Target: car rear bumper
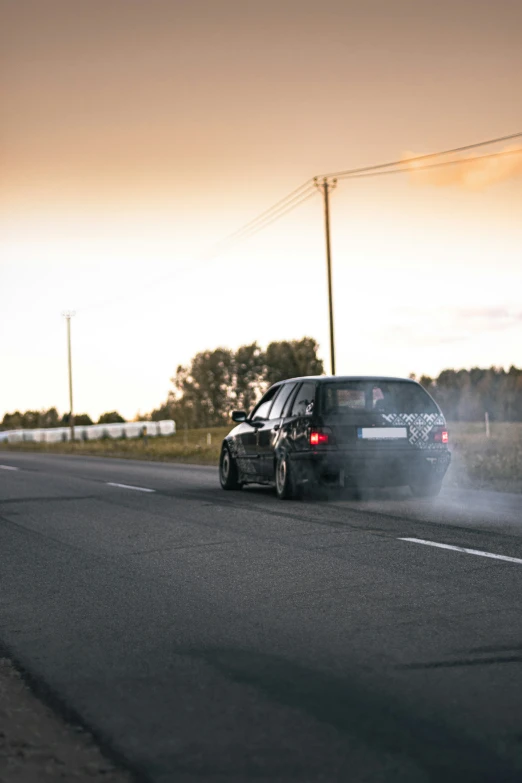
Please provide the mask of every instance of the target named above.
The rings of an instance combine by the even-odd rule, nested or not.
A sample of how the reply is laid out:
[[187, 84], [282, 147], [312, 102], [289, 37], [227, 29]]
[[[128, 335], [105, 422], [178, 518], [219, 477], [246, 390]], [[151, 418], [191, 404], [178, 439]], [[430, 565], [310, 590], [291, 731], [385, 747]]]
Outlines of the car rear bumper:
[[352, 479], [366, 484], [379, 486], [408, 484], [429, 479], [434, 480], [442, 480], [451, 462], [451, 453], [446, 449], [410, 449], [406, 450], [402, 449], [391, 449], [375, 452], [352, 450], [339, 450], [328, 452], [293, 452], [290, 457], [303, 480], [317, 480], [343, 474], [346, 481]]

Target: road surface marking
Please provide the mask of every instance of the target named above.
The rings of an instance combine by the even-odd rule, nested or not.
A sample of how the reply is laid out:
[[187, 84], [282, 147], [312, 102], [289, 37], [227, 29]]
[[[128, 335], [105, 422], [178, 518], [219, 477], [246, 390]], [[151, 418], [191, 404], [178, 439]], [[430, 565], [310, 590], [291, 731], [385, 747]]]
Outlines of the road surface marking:
[[17, 467], [5, 465], [0, 465], [0, 469], [16, 471], [20, 469]]
[[399, 540], [421, 544], [465, 553], [515, 563], [522, 564], [522, 559], [518, 558], [501, 555], [473, 549], [440, 543], [414, 538], [399, 538]]
[[141, 487], [119, 483], [107, 482], [107, 485], [115, 487], [144, 492], [153, 493], [156, 491], [153, 489]]

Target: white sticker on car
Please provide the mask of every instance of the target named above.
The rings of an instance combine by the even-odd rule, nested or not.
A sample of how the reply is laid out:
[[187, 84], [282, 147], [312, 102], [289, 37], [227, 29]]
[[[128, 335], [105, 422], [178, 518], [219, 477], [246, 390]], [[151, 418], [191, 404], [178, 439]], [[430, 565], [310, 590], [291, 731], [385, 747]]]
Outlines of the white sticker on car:
[[377, 427], [369, 428], [358, 428], [358, 438], [372, 440], [388, 440], [407, 439], [408, 435], [407, 427], [397, 427], [387, 427], [381, 428]]

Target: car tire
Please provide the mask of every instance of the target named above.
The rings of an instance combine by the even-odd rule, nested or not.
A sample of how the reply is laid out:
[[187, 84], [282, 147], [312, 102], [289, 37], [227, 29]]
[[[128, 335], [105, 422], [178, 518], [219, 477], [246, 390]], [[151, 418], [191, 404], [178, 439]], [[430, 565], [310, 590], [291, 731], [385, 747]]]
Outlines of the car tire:
[[302, 489], [296, 484], [295, 475], [287, 455], [283, 455], [277, 458], [275, 469], [275, 484], [277, 497], [282, 500], [297, 499], [302, 496]]
[[236, 461], [232, 456], [229, 448], [227, 444], [224, 444], [221, 451], [219, 467], [219, 474], [221, 486], [224, 490], [240, 490], [242, 485], [239, 481], [239, 475]]
[[442, 487], [442, 481], [438, 480], [432, 480], [411, 484], [410, 486], [410, 490], [413, 496], [417, 498], [425, 498], [438, 496]]

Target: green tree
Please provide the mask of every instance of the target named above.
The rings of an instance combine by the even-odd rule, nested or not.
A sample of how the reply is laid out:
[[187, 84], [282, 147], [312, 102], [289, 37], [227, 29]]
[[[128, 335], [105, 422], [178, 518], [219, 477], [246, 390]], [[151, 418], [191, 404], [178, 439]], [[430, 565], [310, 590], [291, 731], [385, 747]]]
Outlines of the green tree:
[[311, 337], [300, 340], [272, 342], [264, 353], [256, 342], [239, 347], [235, 352], [222, 348], [198, 353], [187, 366], [178, 366], [173, 382], [174, 388], [169, 394], [166, 402], [148, 415], [155, 421], [167, 418], [175, 420], [178, 426], [192, 428], [221, 425], [229, 422], [229, 413], [234, 408], [251, 409], [263, 391], [274, 382], [295, 376], [323, 374], [323, 363], [317, 356], [318, 345]]
[[511, 366], [506, 376], [505, 404], [506, 408], [506, 421], [522, 421], [522, 369]]
[[254, 405], [259, 396], [262, 389], [265, 369], [265, 358], [258, 344], [255, 342], [249, 345], [240, 346], [234, 356], [234, 371], [233, 392], [234, 404], [237, 409], [249, 411]]
[[324, 364], [317, 356], [318, 344], [314, 338], [305, 337], [300, 340], [273, 342], [268, 345], [264, 358], [264, 381], [269, 385], [288, 378], [312, 375], [320, 375], [324, 373]]
[[[93, 422], [89, 415], [84, 413], [79, 414], [74, 414], [74, 424], [78, 426], [83, 426], [92, 425]], [[69, 426], [70, 418], [70, 413], [65, 413], [62, 417], [61, 426]]]
[[484, 419], [484, 412], [488, 412], [491, 420], [504, 421], [522, 421], [522, 370], [512, 366], [507, 373], [503, 368], [493, 367], [486, 369], [476, 367], [469, 370], [457, 370], [449, 369], [442, 371], [435, 380], [425, 376], [421, 377], [421, 384], [430, 391], [450, 421], [476, 421]]
[[54, 407], [40, 413], [38, 426], [41, 428], [51, 428], [58, 427], [60, 422], [60, 417], [56, 408]]
[[140, 418], [136, 417], [135, 421], [159, 421], [174, 418], [172, 414], [173, 409], [171, 404], [168, 399], [164, 404], [155, 409], [148, 414], [144, 414], [139, 417]]
[[97, 424], [125, 423], [125, 419], [116, 411], [110, 411], [112, 412], [107, 412], [101, 415], [98, 420]]
[[233, 402], [234, 356], [232, 351], [222, 348], [218, 348], [212, 351], [199, 352], [187, 367], [179, 366], [172, 381], [176, 390], [168, 396], [171, 409], [179, 414], [178, 419], [180, 424], [186, 423], [191, 427], [217, 426], [226, 422]]
[[93, 422], [91, 418], [88, 414], [83, 413], [81, 414], [75, 414], [75, 424], [79, 426], [93, 425]]
[[4, 416], [2, 422], [2, 430], [14, 430], [23, 428], [23, 415], [20, 411], [16, 411], [12, 414], [6, 413]]
[[39, 427], [41, 412], [34, 410], [27, 410], [23, 415], [23, 423], [22, 425], [24, 429], [34, 429]]
[[[419, 381], [422, 386], [429, 391], [431, 391], [433, 384], [433, 380], [430, 376], [422, 375]], [[414, 375], [413, 374], [409, 377], [415, 380], [416, 379]]]

